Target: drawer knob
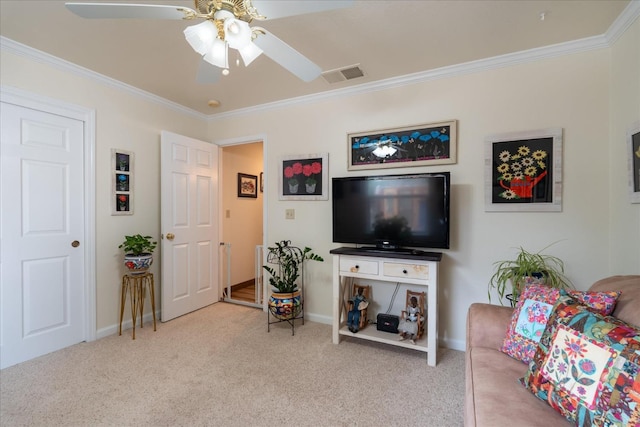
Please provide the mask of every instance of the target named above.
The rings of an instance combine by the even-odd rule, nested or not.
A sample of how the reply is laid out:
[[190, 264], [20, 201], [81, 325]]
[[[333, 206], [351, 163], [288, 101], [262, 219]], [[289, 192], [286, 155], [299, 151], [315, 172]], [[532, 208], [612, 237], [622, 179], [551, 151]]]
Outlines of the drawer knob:
[[358, 271], [359, 267], [360, 266], [356, 265], [352, 267], [351, 266], [350, 270], [352, 273], [356, 273]]
[[403, 269], [403, 273], [406, 274], [409, 272], [405, 269]]

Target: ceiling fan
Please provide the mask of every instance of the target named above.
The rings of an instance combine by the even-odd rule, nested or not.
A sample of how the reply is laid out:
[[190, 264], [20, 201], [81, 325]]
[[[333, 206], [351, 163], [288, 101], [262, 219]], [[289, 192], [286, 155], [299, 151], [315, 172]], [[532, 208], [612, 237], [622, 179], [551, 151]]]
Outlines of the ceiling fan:
[[273, 19], [352, 6], [353, 0], [300, 0], [296, 1], [248, 0], [194, 0], [194, 9], [180, 6], [120, 3], [90, 3], [68, 2], [64, 4], [72, 12], [83, 18], [96, 19], [138, 19], [203, 20], [199, 23], [188, 27], [184, 31], [186, 40], [201, 57], [201, 64], [197, 79], [202, 83], [214, 83], [220, 74], [229, 75], [229, 48], [237, 50], [246, 67], [262, 53], [305, 82], [311, 81], [318, 77], [322, 71], [320, 67], [280, 39], [263, 28], [249, 25], [255, 20]]

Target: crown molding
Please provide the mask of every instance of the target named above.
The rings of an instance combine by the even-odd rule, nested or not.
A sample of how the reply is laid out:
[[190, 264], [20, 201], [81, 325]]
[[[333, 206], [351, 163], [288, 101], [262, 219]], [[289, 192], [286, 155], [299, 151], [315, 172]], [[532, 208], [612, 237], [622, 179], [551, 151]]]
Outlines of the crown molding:
[[614, 22], [612, 24], [605, 35], [608, 43], [611, 47], [618, 39], [640, 16], [640, 1], [636, 0], [631, 0], [627, 6]]
[[208, 121], [216, 121], [263, 111], [316, 102], [329, 99], [382, 90], [444, 78], [485, 71], [493, 69], [542, 60], [555, 57], [611, 47], [617, 40], [635, 21], [640, 15], [640, 0], [631, 0], [627, 6], [609, 28], [605, 34], [548, 46], [484, 59], [426, 71], [335, 90], [273, 102], [227, 112], [210, 115]]
[[16, 55], [25, 57], [31, 60], [50, 66], [125, 92], [160, 105], [180, 113], [192, 116], [202, 120], [207, 120], [208, 116], [179, 104], [117, 80], [88, 69], [41, 51], [15, 41], [0, 35], [0, 49]]
[[610, 47], [604, 34], [564, 43], [507, 54], [440, 68], [372, 82], [346, 88], [333, 90], [259, 105], [208, 116], [210, 121], [216, 121], [263, 111], [312, 103], [332, 98], [343, 97], [389, 89], [440, 79], [452, 77], [543, 60], [556, 57]]
[[206, 115], [199, 112], [127, 84], [4, 37], [0, 35], [0, 49], [28, 58], [129, 93], [178, 112], [211, 122], [277, 109], [317, 102], [325, 100], [390, 89], [439, 79], [452, 77], [537, 61], [572, 54], [611, 47], [615, 41], [640, 17], [640, 0], [631, 0], [625, 9], [609, 28], [605, 34], [539, 48], [507, 54], [411, 74], [314, 94], [292, 98], [216, 114]]

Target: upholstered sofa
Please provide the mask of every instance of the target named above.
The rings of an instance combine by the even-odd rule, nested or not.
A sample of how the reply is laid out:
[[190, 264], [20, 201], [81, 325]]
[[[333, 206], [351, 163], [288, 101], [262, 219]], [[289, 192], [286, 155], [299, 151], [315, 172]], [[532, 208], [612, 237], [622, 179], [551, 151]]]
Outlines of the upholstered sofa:
[[[513, 311], [510, 307], [476, 303], [470, 306], [467, 319], [466, 354], [465, 426], [542, 426], [546, 427], [570, 425], [568, 421], [543, 401], [537, 398], [517, 381], [527, 373], [527, 365], [500, 351]], [[600, 280], [593, 284], [589, 290], [596, 291], [622, 291], [612, 315], [635, 326], [640, 326], [640, 275], [634, 276], [614, 276]]]

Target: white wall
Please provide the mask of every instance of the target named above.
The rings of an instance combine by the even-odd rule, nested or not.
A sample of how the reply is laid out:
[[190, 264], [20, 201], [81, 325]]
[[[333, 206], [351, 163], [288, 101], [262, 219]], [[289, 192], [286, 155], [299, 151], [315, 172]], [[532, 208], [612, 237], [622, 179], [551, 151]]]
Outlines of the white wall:
[[[269, 242], [289, 238], [298, 246], [309, 245], [327, 260], [323, 263], [309, 263], [306, 293], [306, 311], [327, 322], [331, 316], [331, 264], [330, 249], [339, 246], [331, 242], [331, 201], [278, 201], [277, 196], [277, 164], [282, 155], [329, 152], [330, 177], [354, 174], [347, 171], [347, 133], [454, 119], [459, 121], [458, 162], [454, 165], [386, 170], [390, 173], [451, 170], [452, 176], [452, 247], [446, 252], [441, 266], [440, 309], [440, 337], [448, 345], [458, 348], [464, 347], [466, 309], [472, 302], [487, 301], [487, 285], [494, 261], [512, 257], [514, 247], [522, 246], [535, 251], [559, 240], [548, 252], [565, 259], [568, 274], [578, 288], [585, 289], [597, 279], [619, 272], [640, 272], [640, 267], [630, 260], [613, 268], [608, 259], [617, 257], [618, 247], [611, 246], [609, 148], [609, 99], [611, 68], [610, 49], [597, 50], [391, 89], [299, 105], [237, 117], [228, 117], [211, 123], [210, 131], [216, 139], [240, 138], [244, 135], [264, 133], [270, 142], [266, 152], [268, 220], [265, 228]], [[557, 213], [488, 213], [484, 211], [484, 138], [489, 134], [539, 129], [559, 126], [564, 129], [563, 210]], [[621, 243], [637, 252], [640, 240], [621, 235]], [[627, 227], [636, 228], [637, 210], [626, 217]], [[283, 219], [286, 208], [296, 208], [295, 221]]]
[[611, 49], [610, 122], [609, 163], [610, 177], [609, 175], [608, 201], [611, 207], [610, 214], [610, 239], [611, 251], [609, 252], [611, 271], [618, 273], [638, 273], [640, 268], [640, 208], [640, 204], [630, 204], [628, 194], [628, 172], [627, 163], [629, 149], [626, 138], [626, 131], [634, 121], [640, 121], [640, 19], [636, 19], [635, 24], [624, 33]]

